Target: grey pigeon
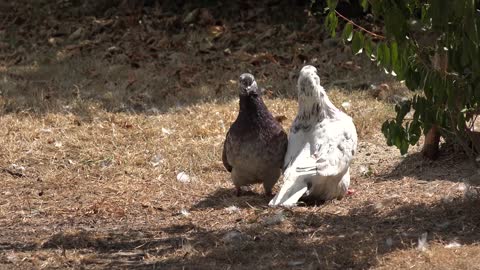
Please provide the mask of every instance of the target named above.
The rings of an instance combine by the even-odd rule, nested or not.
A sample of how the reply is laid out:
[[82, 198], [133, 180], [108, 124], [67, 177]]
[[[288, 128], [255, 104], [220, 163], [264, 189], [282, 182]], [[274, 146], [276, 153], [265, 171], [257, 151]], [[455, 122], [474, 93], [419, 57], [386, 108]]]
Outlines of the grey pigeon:
[[306, 194], [312, 198], [323, 200], [342, 199], [347, 192], [350, 182], [350, 165], [357, 148], [357, 133], [352, 118], [336, 108], [329, 99], [324, 89], [320, 84], [320, 80], [315, 67], [308, 65], [301, 70], [297, 85], [299, 106], [298, 113], [291, 127], [287, 152], [285, 159], [284, 183], [280, 190], [270, 202], [269, 206], [294, 206], [301, 197]]
[[231, 174], [232, 181], [236, 188], [237, 197], [241, 191], [241, 186], [244, 186], [256, 183], [263, 183], [266, 195], [271, 196], [273, 187], [280, 176], [284, 158], [287, 148], [288, 140], [287, 135], [279, 123], [268, 110], [261, 97], [261, 91], [258, 87], [253, 75], [247, 73], [240, 75], [239, 84], [240, 88], [239, 101], [240, 109], [237, 118], [228, 131], [225, 139], [222, 158], [224, 166]]

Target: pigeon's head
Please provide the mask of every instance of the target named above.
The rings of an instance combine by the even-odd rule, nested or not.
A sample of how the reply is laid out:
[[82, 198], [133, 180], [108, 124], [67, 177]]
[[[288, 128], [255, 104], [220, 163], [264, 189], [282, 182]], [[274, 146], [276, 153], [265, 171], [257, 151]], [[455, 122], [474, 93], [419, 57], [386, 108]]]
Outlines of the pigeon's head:
[[312, 120], [317, 121], [326, 117], [333, 117], [338, 113], [338, 109], [332, 104], [320, 83], [320, 79], [317, 73], [317, 69], [313, 66], [307, 65], [301, 69], [297, 85], [298, 94], [299, 112], [296, 118], [300, 121], [308, 121]]
[[257, 84], [253, 75], [248, 73], [245, 73], [240, 76], [239, 81], [240, 91], [240, 95], [251, 95], [256, 96], [260, 94]]
[[301, 69], [297, 84], [298, 95], [300, 99], [301, 98], [315, 99], [322, 98], [326, 95], [324, 90], [320, 83], [320, 79], [317, 73], [317, 69], [314, 66], [308, 65]]

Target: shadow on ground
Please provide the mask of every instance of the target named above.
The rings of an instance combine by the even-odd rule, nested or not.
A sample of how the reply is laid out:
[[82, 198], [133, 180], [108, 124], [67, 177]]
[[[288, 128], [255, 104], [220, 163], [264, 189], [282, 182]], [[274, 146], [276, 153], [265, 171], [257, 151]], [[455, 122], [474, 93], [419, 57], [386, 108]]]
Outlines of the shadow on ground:
[[461, 182], [465, 179], [471, 176], [474, 172], [467, 156], [461, 152], [455, 152], [451, 149], [445, 149], [440, 152], [438, 159], [433, 161], [423, 157], [421, 152], [410, 154], [406, 157], [389, 173], [383, 176], [383, 180], [398, 180], [404, 177], [412, 177], [422, 181], [448, 180], [454, 182]]
[[[19, 246], [15, 244], [1, 243], [2, 252], [26, 251], [25, 246], [30, 250], [48, 250], [60, 248], [66, 250], [77, 250], [82, 254], [95, 253], [89, 260], [89, 264], [101, 263], [110, 267], [127, 267], [133, 269], [204, 269], [223, 268], [238, 269], [242, 268], [269, 269], [278, 267], [283, 269], [291, 267], [322, 269], [343, 269], [347, 268], [362, 269], [374, 266], [378, 263], [378, 257], [394, 251], [415, 248], [419, 238], [424, 232], [428, 233], [428, 242], [443, 242], [456, 241], [463, 245], [475, 245], [480, 241], [479, 226], [480, 214], [474, 205], [477, 203], [458, 198], [451, 201], [428, 205], [418, 204], [398, 207], [390, 212], [383, 212], [369, 205], [351, 210], [345, 215], [307, 213], [298, 208], [291, 210], [274, 209], [266, 215], [276, 215], [281, 214], [284, 218], [275, 223], [256, 222], [252, 223], [240, 220], [229, 228], [215, 229], [208, 226], [200, 226], [188, 221], [172, 226], [151, 228], [134, 229], [123, 231], [114, 230], [103, 233], [92, 231], [78, 231], [74, 233], [62, 233], [53, 235], [42, 244]], [[167, 255], [171, 259], [163, 260]]]
[[215, 209], [224, 209], [234, 205], [240, 208], [252, 208], [254, 207], [265, 208], [268, 204], [271, 198], [262, 193], [259, 194], [255, 192], [250, 190], [246, 191], [242, 191], [241, 196], [236, 196], [234, 187], [230, 189], [226, 188], [218, 188], [215, 192], [210, 194], [206, 197], [191, 207], [191, 210], [196, 210], [208, 208]]

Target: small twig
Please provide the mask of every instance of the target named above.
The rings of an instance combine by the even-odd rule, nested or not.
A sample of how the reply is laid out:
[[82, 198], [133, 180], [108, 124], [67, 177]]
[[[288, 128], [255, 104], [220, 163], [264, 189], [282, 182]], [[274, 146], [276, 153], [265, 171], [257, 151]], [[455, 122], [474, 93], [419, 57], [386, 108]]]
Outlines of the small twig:
[[316, 256], [317, 261], [319, 264], [320, 267], [321, 263], [318, 253], [314, 247], [313, 251], [314, 251], [315, 258]]
[[4, 167], [1, 171], [5, 172], [15, 177], [25, 177], [25, 175], [21, 173], [12, 171], [12, 170], [5, 168]]
[[370, 35], [379, 39], [385, 39], [385, 37], [383, 36], [370, 31], [361, 26], [357, 24], [340, 13], [336, 10], [335, 9], [335, 13], [340, 17], [346, 21], [350, 23], [356, 27]]
[[246, 201], [246, 204], [251, 208], [254, 210], [257, 210], [257, 208], [253, 206], [249, 203]]
[[[403, 121], [412, 121], [415, 119], [411, 118], [404, 118]], [[388, 120], [396, 120], [396, 118], [394, 117], [389, 117]]]

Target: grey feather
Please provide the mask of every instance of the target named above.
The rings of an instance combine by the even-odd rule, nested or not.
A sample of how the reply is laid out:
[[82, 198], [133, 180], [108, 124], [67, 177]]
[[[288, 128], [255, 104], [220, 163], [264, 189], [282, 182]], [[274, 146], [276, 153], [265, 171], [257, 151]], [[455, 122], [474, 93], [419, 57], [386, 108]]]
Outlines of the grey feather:
[[280, 176], [285, 154], [287, 149], [288, 140], [287, 135], [281, 126], [268, 110], [261, 97], [261, 93], [252, 74], [242, 74], [239, 81], [240, 89], [240, 109], [239, 114], [227, 133], [224, 145], [222, 158], [226, 169], [231, 172], [232, 181], [239, 192], [241, 186], [249, 185], [255, 183], [263, 183], [266, 193], [271, 194], [272, 188]]

